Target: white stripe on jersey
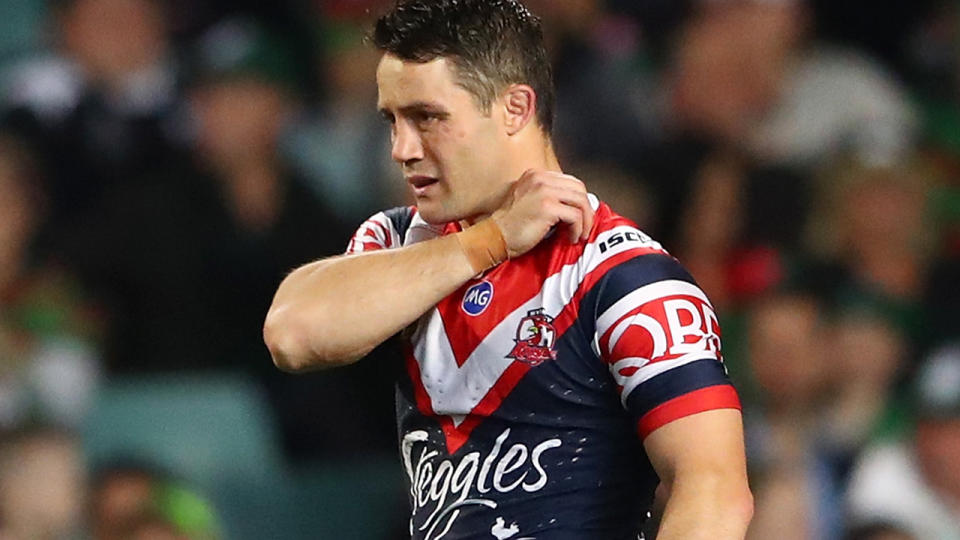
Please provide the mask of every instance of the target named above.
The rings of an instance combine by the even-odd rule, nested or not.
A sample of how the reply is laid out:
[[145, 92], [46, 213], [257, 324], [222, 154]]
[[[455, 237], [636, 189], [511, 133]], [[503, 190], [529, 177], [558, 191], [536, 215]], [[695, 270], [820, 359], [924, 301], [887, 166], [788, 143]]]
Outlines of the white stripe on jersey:
[[700, 288], [689, 282], [677, 280], [664, 280], [643, 286], [626, 295], [615, 303], [596, 319], [596, 340], [602, 337], [610, 328], [614, 324], [630, 311], [651, 301], [678, 295], [692, 296], [710, 305], [709, 301]]
[[593, 210], [597, 210], [600, 205], [600, 201], [597, 196], [591, 193], [587, 194], [588, 201], [590, 205]]
[[600, 245], [616, 234], [629, 231], [638, 232], [635, 227], [619, 226], [599, 234], [596, 240], [587, 246], [579, 259], [566, 265], [545, 280], [539, 293], [530, 298], [496, 325], [465, 361], [463, 365], [458, 367], [439, 312], [435, 307], [421, 319], [413, 338], [415, 357], [420, 367], [422, 381], [431, 401], [434, 413], [452, 416], [455, 425], [459, 425], [467, 414], [479, 403], [514, 360], [505, 356], [510, 349], [500, 350], [514, 342], [518, 321], [531, 310], [541, 308], [555, 317], [572, 299], [585, 276], [605, 261], [623, 252], [639, 248], [662, 249], [657, 242], [623, 242], [601, 253]]
[[[348, 253], [359, 253], [365, 251], [364, 243], [367, 242], [378, 244], [380, 249], [386, 248], [388, 244], [395, 247], [400, 245], [400, 238], [391, 221], [384, 212], [379, 212], [362, 224], [355, 234], [351, 242]], [[372, 232], [374, 236], [369, 236], [367, 232]], [[385, 233], [389, 233], [389, 238]]]
[[445, 227], [444, 226], [432, 225], [426, 222], [421, 216], [416, 210], [404, 237], [402, 246], [406, 246], [428, 240], [441, 236]]

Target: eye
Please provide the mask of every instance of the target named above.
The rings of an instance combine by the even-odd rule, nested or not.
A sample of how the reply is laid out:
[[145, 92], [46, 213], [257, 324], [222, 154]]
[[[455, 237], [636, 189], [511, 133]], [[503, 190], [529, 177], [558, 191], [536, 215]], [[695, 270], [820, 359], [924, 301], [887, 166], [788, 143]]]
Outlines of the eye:
[[381, 120], [385, 123], [390, 125], [394, 125], [396, 121], [395, 117], [391, 112], [381, 111], [380, 114]]
[[418, 125], [423, 126], [427, 126], [433, 124], [441, 118], [438, 114], [431, 112], [421, 112], [416, 114], [413, 118]]
[[445, 121], [450, 117], [448, 112], [428, 109], [417, 111], [411, 114], [411, 120], [421, 129], [431, 128], [435, 123]]

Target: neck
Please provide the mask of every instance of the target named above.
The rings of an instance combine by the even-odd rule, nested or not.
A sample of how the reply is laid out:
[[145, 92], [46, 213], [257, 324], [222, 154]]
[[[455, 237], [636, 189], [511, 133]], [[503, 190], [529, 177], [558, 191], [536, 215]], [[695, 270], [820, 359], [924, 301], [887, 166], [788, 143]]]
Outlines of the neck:
[[557, 156], [551, 143], [548, 143], [544, 149], [543, 156], [544, 168], [554, 172], [563, 172]]
[[511, 194], [514, 186], [519, 179], [529, 170], [538, 170], [562, 173], [562, 167], [551, 143], [547, 141], [536, 147], [517, 147], [517, 154], [508, 158], [510, 165], [504, 176], [504, 181], [500, 183], [500, 191], [491, 199], [492, 203], [488, 205], [489, 209], [468, 218], [461, 220], [460, 224], [464, 229], [491, 216], [494, 211], [504, 206]]

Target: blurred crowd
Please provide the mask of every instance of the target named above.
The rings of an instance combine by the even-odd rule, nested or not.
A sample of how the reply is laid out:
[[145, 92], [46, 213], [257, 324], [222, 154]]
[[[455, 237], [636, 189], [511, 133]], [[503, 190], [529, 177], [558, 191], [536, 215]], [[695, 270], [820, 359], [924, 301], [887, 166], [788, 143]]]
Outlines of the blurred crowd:
[[[244, 423], [262, 420], [260, 443], [277, 457], [249, 459], [289, 484], [320, 476], [340, 482], [335, 490], [277, 487], [277, 477], [244, 488], [272, 500], [273, 538], [317, 538], [316, 520], [333, 520], [351, 477], [302, 471], [371, 471], [383, 459], [397, 466], [392, 383], [399, 366], [391, 343], [351, 369], [293, 377], [276, 371], [261, 340], [261, 324], [278, 281], [299, 264], [342, 252], [355, 227], [375, 211], [410, 202], [398, 172], [389, 161], [389, 135], [375, 111], [377, 55], [363, 38], [384, 0], [291, 0], [272, 2], [205, 0], [13, 0], [0, 7], [0, 540], [267, 538], [236, 516], [258, 512], [257, 500], [220, 496], [237, 485], [166, 458], [191, 440], [169, 434], [215, 410], [204, 397], [228, 395], [229, 410], [263, 410], [237, 421], [237, 439], [253, 438]], [[854, 0], [527, 0], [544, 19], [559, 94], [555, 140], [564, 168], [662, 243], [690, 270], [719, 310], [727, 365], [743, 397], [750, 475], [757, 506], [749, 539], [960, 540], [960, 5], [950, 0], [881, 3]], [[375, 532], [354, 530], [349, 538], [400, 538], [405, 527], [403, 486], [394, 477], [379, 483], [383, 511], [367, 519], [388, 524]], [[154, 400], [189, 378], [192, 409], [175, 409], [172, 428]], [[145, 449], [108, 417], [137, 410], [137, 400], [156, 416], [131, 420], [154, 441]], [[246, 450], [223, 445], [202, 456], [215, 466]], [[317, 515], [284, 528], [282, 521], [303, 512]], [[235, 393], [207, 381], [241, 380]]]

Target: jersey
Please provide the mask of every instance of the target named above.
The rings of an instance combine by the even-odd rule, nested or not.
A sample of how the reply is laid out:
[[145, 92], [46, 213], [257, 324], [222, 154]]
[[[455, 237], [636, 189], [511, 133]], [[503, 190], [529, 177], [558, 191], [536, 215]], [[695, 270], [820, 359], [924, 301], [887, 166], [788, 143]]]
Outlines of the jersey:
[[[571, 244], [564, 234], [551, 234], [528, 253], [503, 263], [462, 285], [403, 332], [406, 374], [397, 384], [397, 409], [400, 447], [412, 510], [410, 537], [424, 540], [499, 539], [637, 539], [659, 481], [644, 451], [643, 439], [656, 429], [683, 416], [714, 409], [741, 407], [722, 362], [720, 330], [715, 310], [690, 275], [655, 241], [590, 194], [597, 216], [587, 242]], [[379, 213], [362, 225], [350, 243], [348, 254], [395, 248], [460, 231], [459, 224], [428, 225], [412, 206]]]

